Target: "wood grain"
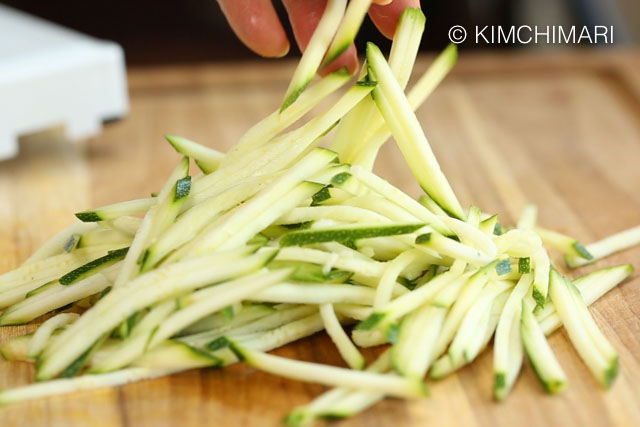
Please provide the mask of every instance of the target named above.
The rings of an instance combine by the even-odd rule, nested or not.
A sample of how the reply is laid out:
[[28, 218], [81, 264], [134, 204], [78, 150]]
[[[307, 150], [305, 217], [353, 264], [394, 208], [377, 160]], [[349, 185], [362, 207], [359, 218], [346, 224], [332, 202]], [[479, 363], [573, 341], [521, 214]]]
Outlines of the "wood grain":
[[[572, 53], [555, 56], [513, 55], [464, 55], [453, 73], [419, 111], [419, 117], [444, 170], [465, 206], [473, 203], [490, 212], [498, 212], [503, 223], [514, 221], [526, 201], [539, 204], [541, 224], [576, 236], [586, 243], [640, 223], [640, 56], [636, 51], [603, 54]], [[70, 145], [55, 131], [24, 137], [19, 158], [0, 164], [0, 272], [15, 267], [46, 239], [73, 220], [72, 211], [142, 196], [157, 190], [179, 158], [162, 138], [162, 133], [177, 133], [225, 151], [248, 127], [278, 106], [294, 64], [283, 62], [267, 66], [260, 62], [254, 64], [131, 70], [131, 113], [126, 119], [107, 125], [103, 134], [83, 146]], [[570, 380], [569, 388], [558, 397], [546, 396], [526, 363], [511, 395], [502, 405], [491, 401], [492, 361], [490, 351], [456, 375], [431, 385], [431, 399], [412, 402], [388, 399], [359, 416], [336, 424], [348, 426], [405, 425], [468, 426], [640, 426], [640, 281], [634, 277], [593, 305], [594, 317], [620, 353], [621, 375], [611, 390], [601, 391], [561, 330], [549, 339]], [[181, 426], [194, 425], [253, 426], [278, 425], [288, 410], [313, 398], [323, 387], [284, 380], [240, 365], [223, 370], [200, 370], [121, 387], [40, 400], [0, 409], [0, 425], [90, 425]], [[275, 351], [279, 355], [340, 365], [341, 360], [324, 333]], [[378, 162], [377, 171], [415, 196], [420, 192], [397, 149], [387, 143]], [[32, 381], [33, 369], [29, 364], [0, 362], [0, 389]], [[640, 247], [601, 261], [598, 266], [640, 261]], [[34, 329], [28, 326], [0, 329], [0, 340]], [[425, 69], [429, 58], [422, 58], [416, 69]], [[579, 275], [596, 267], [590, 266], [575, 273]]]

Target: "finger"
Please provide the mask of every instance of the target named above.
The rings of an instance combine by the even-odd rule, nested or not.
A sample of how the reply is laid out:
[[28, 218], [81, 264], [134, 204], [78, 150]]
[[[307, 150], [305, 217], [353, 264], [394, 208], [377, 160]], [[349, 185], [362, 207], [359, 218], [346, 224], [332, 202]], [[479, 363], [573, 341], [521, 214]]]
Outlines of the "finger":
[[288, 53], [290, 45], [285, 32], [270, 0], [217, 0], [231, 27], [236, 35], [247, 47], [260, 55], [267, 57], [282, 57]]
[[359, 64], [358, 65], [357, 53], [355, 45], [352, 43], [346, 50], [333, 61], [319, 71], [320, 76], [324, 76], [330, 73], [340, 70], [341, 68], [346, 67], [349, 73], [353, 74], [357, 71]]
[[372, 5], [369, 11], [369, 15], [372, 20], [381, 33], [390, 39], [392, 39], [399, 19], [403, 11], [407, 8], [411, 7], [420, 8], [420, 0], [393, 0], [390, 4], [382, 6], [377, 4]]
[[301, 51], [305, 50], [322, 16], [328, 0], [282, 0], [288, 15], [296, 41]]
[[[282, 0], [288, 14], [296, 41], [302, 52], [304, 52], [324, 12], [327, 0]], [[320, 71], [320, 75], [325, 75], [345, 67], [350, 73], [354, 73], [358, 67], [357, 53], [353, 43], [346, 51]]]

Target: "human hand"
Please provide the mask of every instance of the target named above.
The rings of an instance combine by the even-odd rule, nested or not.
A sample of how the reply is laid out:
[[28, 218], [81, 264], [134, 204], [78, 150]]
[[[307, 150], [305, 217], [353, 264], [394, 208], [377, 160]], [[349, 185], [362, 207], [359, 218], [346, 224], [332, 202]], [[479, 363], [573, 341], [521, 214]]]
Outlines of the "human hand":
[[[233, 30], [240, 40], [253, 51], [265, 57], [282, 57], [288, 53], [290, 46], [289, 41], [274, 8], [271, 0], [217, 0], [222, 10]], [[304, 51], [323, 13], [327, 0], [282, 0], [290, 20], [296, 42], [302, 51]], [[420, 7], [420, 0], [373, 0], [373, 4], [369, 10], [369, 16], [381, 33], [388, 38], [392, 38], [398, 21], [405, 8], [412, 7]], [[351, 72], [356, 72], [358, 65], [356, 47], [352, 43], [349, 48], [332, 62], [321, 70], [320, 74], [326, 74], [345, 67]]]

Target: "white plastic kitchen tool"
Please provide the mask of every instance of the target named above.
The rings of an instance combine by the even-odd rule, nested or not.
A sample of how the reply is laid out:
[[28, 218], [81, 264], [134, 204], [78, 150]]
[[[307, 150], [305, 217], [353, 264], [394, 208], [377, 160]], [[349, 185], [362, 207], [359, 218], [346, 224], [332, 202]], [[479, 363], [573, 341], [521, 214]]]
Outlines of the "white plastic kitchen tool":
[[93, 38], [4, 6], [0, 5], [0, 160], [15, 156], [18, 151], [18, 136], [62, 125], [68, 138], [75, 141], [94, 136], [100, 132], [103, 120], [118, 118], [126, 114], [128, 107], [126, 77], [123, 52], [120, 46], [114, 43]]

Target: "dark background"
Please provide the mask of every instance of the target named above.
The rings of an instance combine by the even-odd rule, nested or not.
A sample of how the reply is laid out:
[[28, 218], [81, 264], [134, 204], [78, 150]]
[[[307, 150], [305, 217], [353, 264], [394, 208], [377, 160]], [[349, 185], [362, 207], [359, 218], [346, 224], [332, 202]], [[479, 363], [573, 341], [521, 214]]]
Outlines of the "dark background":
[[[215, 0], [33, 0], [0, 0], [2, 3], [97, 37], [116, 41], [124, 47], [129, 64], [156, 64], [255, 59], [255, 55], [237, 40], [226, 22]], [[422, 7], [427, 17], [427, 23], [422, 50], [440, 50], [448, 43], [447, 32], [452, 25], [460, 25], [470, 28], [474, 25], [615, 25], [616, 44], [627, 45], [637, 40], [640, 27], [640, 0], [422, 0]], [[367, 20], [357, 40], [361, 50], [364, 42], [371, 40], [383, 45], [388, 43], [376, 30], [371, 21]], [[504, 45], [476, 45], [466, 42], [464, 49], [512, 49], [521, 47]], [[287, 19], [282, 5], [276, 0], [275, 4], [284, 23]], [[289, 55], [299, 55], [297, 48], [293, 47]], [[537, 45], [526, 48], [539, 49], [545, 47]], [[547, 48], [562, 48], [567, 46], [550, 46]]]

